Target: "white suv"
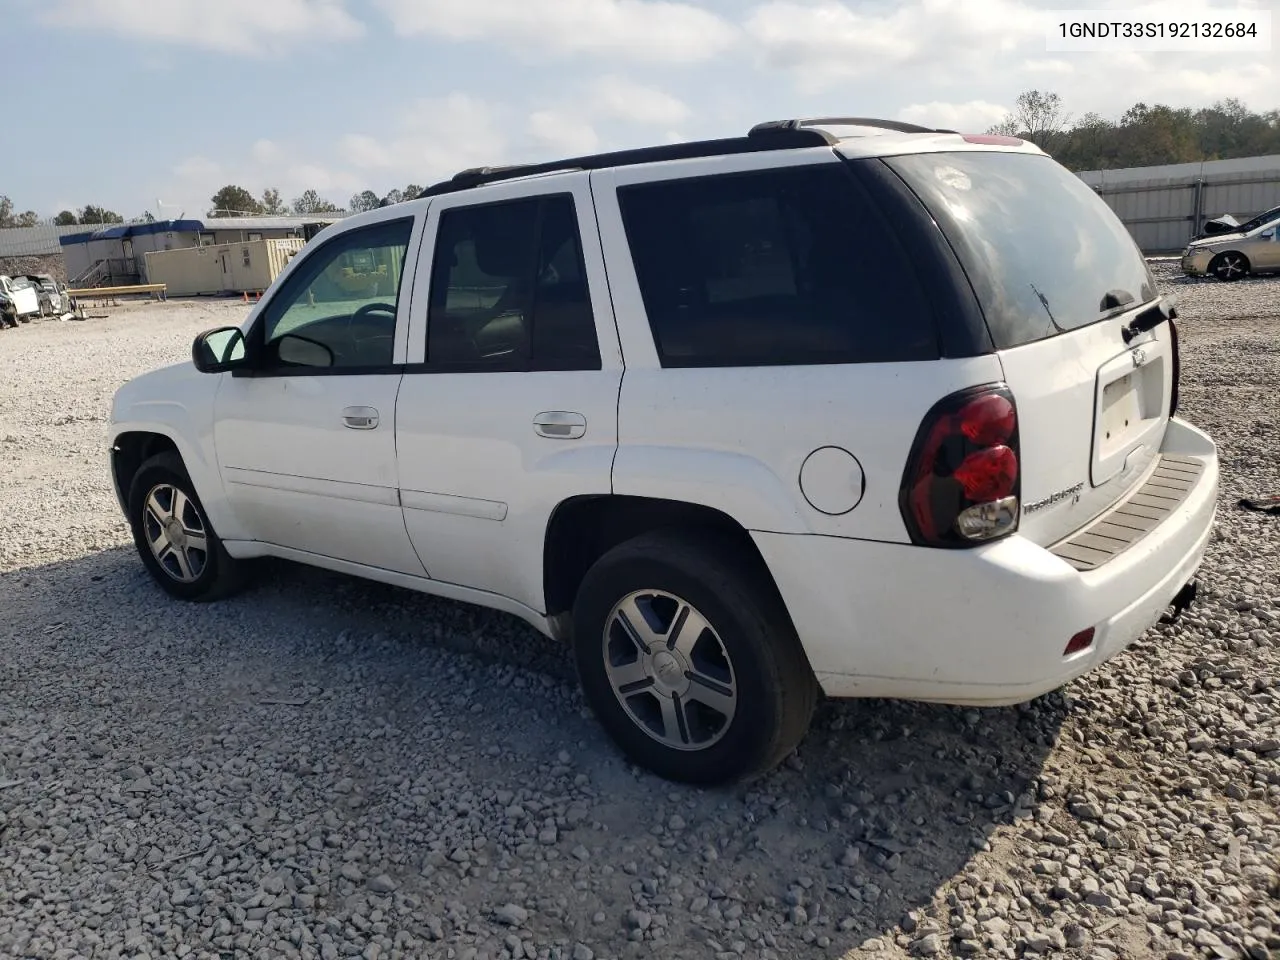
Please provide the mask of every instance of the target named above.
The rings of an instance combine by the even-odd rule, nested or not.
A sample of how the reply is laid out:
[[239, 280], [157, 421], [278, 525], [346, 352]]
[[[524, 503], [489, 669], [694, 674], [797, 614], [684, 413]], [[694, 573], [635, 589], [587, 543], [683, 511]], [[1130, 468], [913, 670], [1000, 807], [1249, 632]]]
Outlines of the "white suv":
[[111, 416], [112, 474], [144, 564], [171, 595], [196, 600], [227, 594], [252, 556], [282, 557], [507, 611], [573, 646], [585, 695], [600, 720], [633, 760], [671, 779], [716, 783], [769, 770], [803, 738], [817, 697], [892, 697], [978, 705], [1015, 704], [1054, 689], [1119, 653], [1167, 611], [1188, 604], [1215, 516], [1219, 466], [1213, 441], [1177, 418], [1178, 361], [1174, 314], [1122, 224], [1087, 186], [1029, 143], [858, 118], [761, 124], [743, 138], [671, 145], [530, 166], [466, 171], [410, 201], [350, 217], [325, 229], [292, 261], [242, 325], [201, 334], [189, 363], [144, 375], [119, 389]]

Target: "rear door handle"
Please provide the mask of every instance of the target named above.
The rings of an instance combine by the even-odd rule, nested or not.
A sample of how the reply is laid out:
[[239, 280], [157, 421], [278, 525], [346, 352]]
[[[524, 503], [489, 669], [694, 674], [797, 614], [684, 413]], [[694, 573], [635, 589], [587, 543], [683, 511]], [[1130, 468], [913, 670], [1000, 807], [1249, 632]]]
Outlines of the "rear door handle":
[[585, 434], [587, 423], [585, 417], [579, 413], [562, 411], [548, 411], [537, 414], [533, 421], [535, 432], [544, 437], [556, 439], [575, 439], [580, 438]]
[[376, 428], [379, 423], [379, 413], [376, 408], [365, 406], [353, 406], [344, 408], [342, 415], [344, 425], [349, 428], [366, 430]]

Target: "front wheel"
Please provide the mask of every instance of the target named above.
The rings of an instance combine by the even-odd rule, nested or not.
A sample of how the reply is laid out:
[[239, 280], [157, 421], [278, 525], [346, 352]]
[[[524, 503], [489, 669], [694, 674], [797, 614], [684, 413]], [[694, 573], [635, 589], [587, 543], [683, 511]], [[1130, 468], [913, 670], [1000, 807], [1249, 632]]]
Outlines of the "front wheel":
[[1222, 281], [1231, 281], [1241, 279], [1249, 273], [1250, 264], [1247, 258], [1241, 252], [1229, 251], [1216, 255], [1208, 266], [1209, 272]]
[[243, 584], [242, 565], [228, 554], [209, 521], [179, 455], [166, 452], [152, 457], [143, 463], [131, 483], [129, 498], [130, 521], [136, 548], [145, 566], [160, 586], [173, 596], [184, 600], [203, 601], [218, 599], [234, 592]]
[[673, 781], [716, 784], [753, 777], [772, 769], [794, 750], [807, 732], [819, 689], [789, 618], [767, 574], [741, 559], [741, 550], [706, 537], [655, 531], [611, 549], [586, 573], [574, 609], [574, 646], [585, 698], [609, 733], [633, 762]]

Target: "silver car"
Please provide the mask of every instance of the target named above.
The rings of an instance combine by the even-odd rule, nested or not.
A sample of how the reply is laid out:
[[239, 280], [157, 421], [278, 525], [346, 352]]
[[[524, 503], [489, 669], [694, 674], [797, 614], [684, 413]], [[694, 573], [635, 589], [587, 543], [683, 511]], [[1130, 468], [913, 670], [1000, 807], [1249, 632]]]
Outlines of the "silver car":
[[1280, 271], [1280, 207], [1243, 224], [1232, 233], [1221, 233], [1191, 241], [1182, 254], [1181, 265], [1184, 273], [1190, 276], [1214, 276], [1223, 281], [1237, 280], [1251, 273], [1267, 273]]

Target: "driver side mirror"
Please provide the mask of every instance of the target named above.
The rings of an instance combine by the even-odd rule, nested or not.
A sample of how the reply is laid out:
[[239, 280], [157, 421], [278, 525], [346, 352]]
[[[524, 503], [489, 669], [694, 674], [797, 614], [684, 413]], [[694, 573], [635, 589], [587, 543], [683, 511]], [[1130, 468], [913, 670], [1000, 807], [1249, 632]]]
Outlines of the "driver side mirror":
[[1260, 236], [1265, 239], [1269, 239], [1273, 238], [1276, 234], [1278, 228], [1271, 228], [1267, 230], [1262, 232]]
[[247, 352], [244, 334], [240, 328], [232, 326], [207, 331], [197, 336], [193, 344], [192, 353], [193, 362], [197, 370], [203, 373], [218, 373], [234, 369], [245, 364], [247, 359]]

